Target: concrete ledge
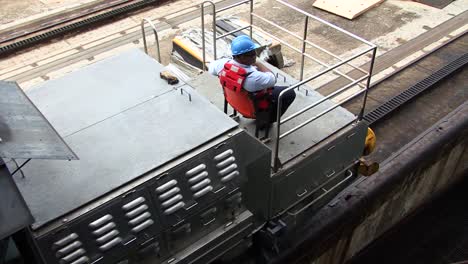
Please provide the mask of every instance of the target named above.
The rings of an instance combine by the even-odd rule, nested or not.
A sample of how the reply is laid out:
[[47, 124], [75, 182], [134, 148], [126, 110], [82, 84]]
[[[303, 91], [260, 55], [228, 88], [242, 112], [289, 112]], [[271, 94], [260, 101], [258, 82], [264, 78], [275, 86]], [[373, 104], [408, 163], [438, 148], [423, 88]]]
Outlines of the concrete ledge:
[[308, 256], [308, 260], [314, 260], [313, 264], [322, 263], [342, 263], [350, 258], [386, 231], [418, 208], [461, 179], [468, 171], [468, 102], [459, 107], [404, 147], [384, 162], [379, 172], [370, 178], [363, 178], [347, 189], [338, 197], [311, 219], [310, 225], [304, 228], [303, 236], [292, 243], [273, 263], [288, 263], [293, 260], [297, 260], [301, 256]]

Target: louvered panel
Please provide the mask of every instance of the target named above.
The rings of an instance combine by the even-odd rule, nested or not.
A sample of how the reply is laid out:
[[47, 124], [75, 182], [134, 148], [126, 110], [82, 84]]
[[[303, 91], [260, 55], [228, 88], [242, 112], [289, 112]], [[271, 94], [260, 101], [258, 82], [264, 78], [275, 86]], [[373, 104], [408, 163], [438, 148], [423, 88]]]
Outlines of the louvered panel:
[[[103, 251], [107, 250], [119, 244], [114, 241], [122, 240], [119, 235], [120, 233], [115, 222], [113, 220], [113, 215], [107, 214], [93, 221], [88, 225], [91, 230], [91, 233], [94, 235], [96, 243], [99, 245], [99, 249]], [[133, 201], [123, 206], [123, 208], [132, 208], [140, 203], [140, 201]]]
[[187, 181], [190, 187], [190, 189], [193, 193], [193, 197], [197, 199], [207, 194], [213, 190], [213, 187], [210, 185], [211, 181], [208, 176], [209, 176], [206, 165], [202, 163], [194, 167], [186, 172], [185, 174], [187, 178]]
[[52, 249], [55, 253], [56, 258], [58, 259], [60, 264], [89, 263], [89, 259], [86, 255], [86, 250], [82, 247], [83, 243], [79, 239], [78, 234], [72, 233], [56, 241], [52, 245]]
[[219, 176], [222, 183], [226, 183], [232, 180], [240, 174], [238, 170], [238, 166], [236, 162], [236, 159], [234, 155], [234, 151], [231, 149], [229, 149], [219, 154], [214, 157], [214, 161], [216, 162], [216, 167], [218, 170], [218, 176]]
[[128, 223], [132, 228], [132, 232], [137, 233], [147, 228], [152, 225], [155, 221], [151, 218], [152, 214], [148, 211], [149, 207], [144, 197], [139, 197], [125, 204], [122, 208], [125, 211], [125, 215], [128, 219]]
[[[184, 207], [185, 203], [183, 201], [183, 197], [180, 188], [176, 186], [178, 184], [177, 180], [173, 179], [161, 185], [154, 190], [158, 195], [158, 199], [160, 202], [162, 208], [165, 215], [169, 215], [174, 213]], [[144, 222], [148, 225], [151, 225], [150, 222]]]

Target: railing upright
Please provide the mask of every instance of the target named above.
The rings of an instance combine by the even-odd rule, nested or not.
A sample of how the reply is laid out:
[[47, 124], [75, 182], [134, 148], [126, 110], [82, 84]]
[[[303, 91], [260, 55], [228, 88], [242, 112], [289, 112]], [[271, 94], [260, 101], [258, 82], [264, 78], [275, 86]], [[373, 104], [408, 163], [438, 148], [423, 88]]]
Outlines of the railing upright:
[[160, 50], [158, 34], [155, 26], [152, 22], [152, 21], [146, 18], [143, 18], [141, 22], [141, 28], [143, 37], [144, 49], [146, 54], [148, 54], [148, 50], [146, 38], [146, 34], [144, 25], [146, 21], [151, 27], [155, 36], [155, 40], [157, 53], [157, 59], [160, 64], [161, 62]]
[[212, 15], [213, 19], [212, 23], [213, 39], [213, 52], [214, 58], [212, 59], [216, 60], [217, 56], [217, 52], [216, 43], [217, 40], [216, 35], [216, 8], [215, 4], [211, 1], [204, 1], [201, 5], [201, 17], [202, 37], [202, 68], [205, 72], [206, 68], [206, 61], [205, 40], [205, 22], [204, 18], [205, 14], [204, 9], [205, 11], [205, 4], [210, 4], [212, 7]]
[[377, 50], [377, 48], [375, 47], [372, 54], [372, 57], [369, 70], [369, 78], [367, 79], [366, 88], [366, 89], [363, 101], [363, 105], [359, 114], [359, 120], [362, 120], [364, 116], [365, 109], [367, 98], [368, 92], [371, 82], [371, 78], [373, 71], [375, 61]]
[[[280, 26], [273, 22], [253, 12], [253, 0], [243, 0], [234, 4], [221, 8], [217, 10], [215, 4], [211, 1], [204, 1], [201, 5], [202, 38], [203, 70], [206, 70], [206, 61], [205, 22], [204, 18], [205, 12], [205, 5], [209, 3], [212, 7], [213, 22], [212, 20], [213, 40], [213, 49], [214, 60], [217, 59], [216, 41], [219, 39], [248, 28], [250, 28], [250, 37], [253, 38], [253, 28], [259, 28], [253, 25], [253, 18], [254, 16], [294, 36], [302, 42], [302, 48], [300, 49], [295, 47], [281, 39], [267, 32], [263, 32], [269, 36], [297, 52], [301, 54], [300, 76], [300, 80], [295, 84], [282, 91], [278, 97], [276, 133], [272, 158], [273, 162], [273, 170], [276, 172], [279, 168], [279, 141], [283, 138], [327, 113], [340, 106], [344, 103], [364, 93], [364, 100], [362, 108], [356, 120], [361, 120], [365, 109], [367, 96], [372, 74], [376, 53], [376, 46], [362, 38], [324, 20], [308, 13], [298, 8], [283, 0], [274, 0], [276, 1], [304, 15], [305, 15], [304, 28], [303, 35], [301, 36]], [[351, 81], [351, 82], [333, 93], [295, 113], [282, 120], [280, 116], [280, 111], [282, 104], [282, 98], [285, 93], [301, 86], [329, 72], [333, 72], [342, 76]], [[347, 59], [344, 59], [328, 50], [308, 40], [307, 36], [310, 18], [314, 20], [331, 27], [355, 39], [364, 43], [371, 47], [364, 51]], [[216, 21], [217, 13], [227, 10], [245, 3], [250, 3], [249, 25], [234, 30], [216, 37]], [[304, 122], [281, 134], [281, 125], [300, 115], [321, 103], [332, 98], [354, 86], [357, 85], [363, 89], [347, 97], [342, 101], [331, 107], [308, 119]], [[330, 55], [339, 60], [336, 64], [330, 65], [306, 53], [307, 45], [310, 45]], [[304, 80], [305, 57], [307, 57], [327, 68]], [[360, 67], [353, 65], [351, 61], [371, 51], [373, 52], [370, 68], [368, 72]], [[347, 63], [353, 68], [361, 72], [365, 75], [355, 79], [340, 71], [337, 68]], [[367, 79], [366, 85], [360, 83]]]
[[305, 55], [306, 48], [306, 44], [308, 27], [309, 17], [307, 16], [305, 16], [305, 22], [303, 35], [302, 46], [301, 61], [300, 80], [301, 82], [303, 79], [304, 67], [305, 63], [305, 59], [306, 53]]

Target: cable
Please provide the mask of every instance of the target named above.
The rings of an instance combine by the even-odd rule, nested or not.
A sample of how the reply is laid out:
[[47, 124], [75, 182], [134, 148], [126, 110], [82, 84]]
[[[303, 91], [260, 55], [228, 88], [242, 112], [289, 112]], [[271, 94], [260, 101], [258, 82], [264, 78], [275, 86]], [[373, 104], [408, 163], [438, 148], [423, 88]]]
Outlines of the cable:
[[28, 159], [23, 163], [23, 164], [18, 167], [18, 165], [14, 159], [12, 159], [16, 165], [17, 167], [17, 169], [12, 172], [11, 175], [12, 177], [16, 172], [20, 171], [21, 171], [22, 175], [23, 179], [24, 177], [24, 175], [22, 171], [21, 170], [21, 168], [27, 164], [31, 159], [32, 158]]

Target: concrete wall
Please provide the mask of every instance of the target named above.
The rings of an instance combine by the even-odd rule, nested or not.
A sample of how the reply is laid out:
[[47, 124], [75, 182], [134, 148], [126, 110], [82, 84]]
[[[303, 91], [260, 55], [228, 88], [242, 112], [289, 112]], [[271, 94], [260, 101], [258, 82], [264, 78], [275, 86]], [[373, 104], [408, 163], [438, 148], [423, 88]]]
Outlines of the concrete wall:
[[[462, 124], [467, 122], [468, 114], [468, 108], [466, 103], [462, 108], [458, 109], [448, 117], [408, 145], [386, 162], [382, 167], [378, 175], [364, 180], [355, 186], [355, 190], [374, 192], [381, 188], [385, 189], [386, 181], [392, 182], [392, 186], [370, 203], [374, 204], [358, 225], [344, 231], [342, 236], [319, 257], [311, 262], [316, 264], [341, 263], [352, 257], [367, 245], [416, 209], [434, 197], [434, 196], [458, 181], [461, 177], [465, 176], [468, 169], [468, 140], [466, 126]], [[413, 168], [405, 173], [401, 168], [408, 165], [404, 163], [414, 164]], [[395, 175], [395, 171], [401, 171], [401, 175]]]
[[304, 239], [299, 241], [280, 257], [275, 259], [274, 263], [287, 263], [302, 256], [300, 263], [327, 264], [332, 263], [344, 263], [362, 249], [420, 206], [434, 198], [437, 194], [454, 184], [463, 177], [468, 175], [468, 103], [465, 103], [400, 150], [382, 164], [379, 172], [371, 177], [361, 179], [343, 193], [315, 216], [314, 225], [309, 227]]

